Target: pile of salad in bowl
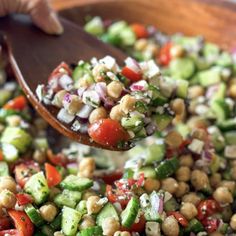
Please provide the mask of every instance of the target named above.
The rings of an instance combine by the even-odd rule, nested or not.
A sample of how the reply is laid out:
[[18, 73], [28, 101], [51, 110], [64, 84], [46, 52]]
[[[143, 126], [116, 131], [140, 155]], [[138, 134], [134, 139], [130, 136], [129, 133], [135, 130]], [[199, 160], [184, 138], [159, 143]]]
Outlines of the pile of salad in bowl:
[[[147, 61], [139, 63], [129, 58], [127, 63], [131, 62], [141, 68], [143, 64], [150, 64], [157, 69], [156, 62], [160, 68], [155, 79], [160, 82], [165, 78], [167, 87], [163, 90], [159, 83], [153, 85], [158, 93], [158, 103], [153, 105], [153, 99], [135, 101], [135, 107], [119, 120], [114, 119], [122, 130], [136, 138], [141, 129], [148, 133], [146, 118], [161, 117], [157, 122], [157, 130], [152, 131], [153, 135], [129, 151], [122, 153], [96, 151], [73, 143], [66, 147], [60, 147], [58, 135], [49, 135], [47, 124], [37, 116], [15, 82], [10, 81], [3, 67], [0, 72], [0, 235], [35, 236], [154, 236], [176, 236], [180, 235], [201, 236], [205, 235], [216, 236], [236, 234], [236, 200], [235, 196], [236, 184], [236, 122], [235, 118], [236, 106], [235, 58], [234, 54], [221, 50], [215, 45], [204, 41], [202, 37], [188, 37], [181, 35], [166, 36], [153, 27], [138, 24], [130, 25], [125, 22], [107, 22], [97, 17], [86, 24], [85, 29], [112, 44], [118, 46], [138, 61]], [[37, 91], [38, 97], [45, 103], [59, 107], [58, 118], [85, 132], [90, 129], [92, 122], [92, 112], [102, 105], [107, 115], [101, 119], [111, 120], [111, 109], [122, 104], [122, 98], [128, 95], [134, 98], [137, 94], [131, 87], [142, 89], [148, 84], [147, 94], [150, 90], [150, 77], [126, 84], [130, 74], [124, 76], [120, 67], [113, 75], [119, 77], [122, 90], [120, 97], [102, 100], [99, 95], [99, 103], [94, 102], [94, 92], [99, 83], [101, 89], [119, 80], [94, 81], [93, 70], [96, 66], [104, 66], [105, 59], [88, 62], [80, 62], [73, 69], [62, 63], [51, 75], [47, 86], [40, 86]], [[120, 172], [111, 160], [115, 154], [117, 159], [128, 157]], [[92, 106], [92, 111], [85, 117], [76, 116], [84, 106]], [[81, 84], [88, 84], [88, 90], [82, 92], [82, 103], [77, 104]], [[105, 106], [107, 101], [112, 101], [115, 105]], [[72, 99], [78, 106], [71, 105]], [[166, 91], [171, 91], [170, 95], [166, 96]], [[186, 86], [189, 82], [188, 96]], [[130, 125], [124, 127], [124, 121]], [[77, 120], [80, 125], [73, 125]], [[146, 110], [146, 106], [153, 111]]]

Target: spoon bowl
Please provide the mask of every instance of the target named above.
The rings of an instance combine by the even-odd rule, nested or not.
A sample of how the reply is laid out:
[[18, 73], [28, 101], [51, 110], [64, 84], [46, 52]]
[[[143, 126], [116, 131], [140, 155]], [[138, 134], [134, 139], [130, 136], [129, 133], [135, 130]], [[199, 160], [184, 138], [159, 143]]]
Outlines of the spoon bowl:
[[29, 16], [16, 15], [1, 19], [0, 24], [0, 29], [5, 33], [1, 33], [0, 42], [4, 55], [7, 55], [10, 65], [12, 68], [15, 76], [24, 92], [36, 111], [54, 128], [64, 135], [80, 143], [109, 150], [122, 150], [117, 148], [104, 146], [96, 143], [86, 134], [82, 134], [78, 132], [72, 131], [69, 125], [60, 122], [57, 118], [58, 109], [52, 106], [46, 106], [37, 99], [35, 92], [38, 84], [45, 84], [49, 75], [52, 71], [61, 61], [65, 61], [69, 63], [73, 63], [79, 61], [80, 59], [89, 60], [93, 57], [101, 58], [107, 55], [110, 55], [117, 59], [117, 63], [122, 63], [126, 56], [120, 51], [110, 46], [103, 43], [87, 33], [80, 27], [69, 21], [64, 19], [61, 19], [64, 29], [64, 34], [60, 36], [50, 36], [45, 34], [37, 28], [33, 26]]

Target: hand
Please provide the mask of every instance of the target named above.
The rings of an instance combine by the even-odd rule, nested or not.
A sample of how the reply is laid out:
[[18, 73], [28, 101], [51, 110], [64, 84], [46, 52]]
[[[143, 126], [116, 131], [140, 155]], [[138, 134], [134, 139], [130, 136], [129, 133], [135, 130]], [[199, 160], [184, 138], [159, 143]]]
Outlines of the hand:
[[44, 31], [49, 34], [59, 34], [63, 33], [63, 28], [59, 21], [57, 16], [56, 14], [52, 9], [48, 1], [49, 0], [0, 0], [0, 16], [4, 16], [13, 13], [20, 13], [27, 14], [31, 15], [31, 17], [35, 25], [42, 29]]

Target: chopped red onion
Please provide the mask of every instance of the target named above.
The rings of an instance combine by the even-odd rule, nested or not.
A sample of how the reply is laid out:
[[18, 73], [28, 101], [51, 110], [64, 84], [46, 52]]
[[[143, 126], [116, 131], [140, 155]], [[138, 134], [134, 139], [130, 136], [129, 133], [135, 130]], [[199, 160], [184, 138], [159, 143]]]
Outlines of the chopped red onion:
[[217, 84], [210, 86], [207, 90], [206, 95], [207, 99], [211, 98], [219, 89], [219, 85]]
[[93, 109], [93, 107], [89, 105], [85, 105], [79, 110], [81, 111], [77, 112], [76, 116], [80, 117], [78, 118], [88, 119], [89, 116]]
[[141, 73], [141, 69], [137, 61], [130, 57], [128, 57], [125, 61], [126, 66], [132, 70], [133, 71], [137, 73]]
[[82, 99], [83, 94], [86, 90], [86, 88], [84, 87], [80, 87], [77, 91], [78, 96]]
[[72, 122], [73, 121], [75, 117], [74, 115], [70, 115], [63, 107], [62, 110], [61, 108], [57, 115], [57, 119], [64, 123], [68, 124]]
[[146, 91], [148, 89], [148, 85], [146, 81], [144, 80], [140, 80], [142, 81], [139, 81], [135, 83], [133, 83], [130, 87], [131, 91]]
[[97, 107], [98, 107], [101, 101], [101, 100], [97, 92], [93, 90], [86, 90], [83, 94], [82, 101], [83, 99], [83, 103], [96, 108]]
[[107, 94], [107, 90], [106, 83], [104, 82], [100, 82], [95, 85], [95, 90], [98, 94], [102, 101], [105, 101], [106, 99]]

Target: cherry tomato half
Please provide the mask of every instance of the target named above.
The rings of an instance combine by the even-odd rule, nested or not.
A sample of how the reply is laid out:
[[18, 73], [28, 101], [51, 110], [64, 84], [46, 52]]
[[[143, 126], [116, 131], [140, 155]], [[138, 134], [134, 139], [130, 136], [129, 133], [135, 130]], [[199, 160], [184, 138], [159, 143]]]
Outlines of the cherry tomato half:
[[136, 82], [142, 79], [142, 74], [138, 73], [137, 73], [129, 68], [130, 67], [125, 66], [124, 68], [123, 66], [122, 72], [121, 72], [123, 76], [124, 76], [128, 79], [133, 83], [134, 82]]
[[61, 182], [62, 178], [59, 172], [55, 167], [48, 163], [45, 163], [45, 169], [47, 182], [49, 187], [53, 187], [57, 185]]
[[32, 199], [31, 195], [24, 193], [18, 193], [17, 195], [16, 193], [17, 202], [19, 206], [25, 205], [31, 203], [33, 203], [33, 197]]
[[134, 23], [136, 24], [132, 24], [131, 27], [135, 34], [137, 38], [147, 38], [148, 36], [148, 32], [145, 26], [142, 24]]
[[118, 121], [107, 118], [108, 119], [101, 119], [94, 123], [89, 126], [88, 133], [91, 138], [96, 142], [102, 145], [107, 146], [113, 146], [113, 147], [117, 146], [119, 142], [126, 141], [128, 141], [129, 137], [128, 133], [125, 131]]
[[158, 58], [158, 61], [160, 65], [166, 66], [170, 63], [171, 59], [170, 48], [171, 50], [172, 44], [173, 43], [169, 42], [165, 44], [160, 50]]
[[25, 97], [22, 95], [17, 97], [16, 97], [6, 103], [3, 107], [4, 109], [9, 110], [15, 110], [20, 111], [24, 109], [25, 109], [26, 105], [27, 105], [27, 101]]
[[171, 211], [167, 213], [168, 216], [172, 216], [171, 215], [175, 217], [179, 224], [180, 223], [183, 227], [187, 227], [188, 226], [188, 222], [187, 220], [181, 213], [176, 211], [177, 212], [173, 211]]
[[198, 212], [197, 218], [200, 220], [202, 220], [218, 212], [219, 210], [220, 212], [220, 207], [218, 203], [213, 199], [206, 199], [208, 200], [203, 200], [199, 203], [197, 208]]

